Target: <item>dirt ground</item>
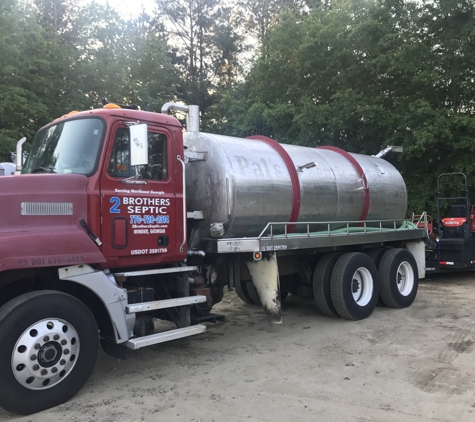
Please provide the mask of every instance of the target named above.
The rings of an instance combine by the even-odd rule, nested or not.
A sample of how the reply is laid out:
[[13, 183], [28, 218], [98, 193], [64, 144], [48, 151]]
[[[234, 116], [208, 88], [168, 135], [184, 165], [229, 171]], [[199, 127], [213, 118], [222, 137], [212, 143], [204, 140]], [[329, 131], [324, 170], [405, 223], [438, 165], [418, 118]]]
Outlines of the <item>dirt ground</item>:
[[378, 307], [370, 318], [357, 322], [325, 317], [319, 314], [311, 300], [289, 297], [284, 304], [282, 326], [269, 326], [261, 308], [242, 303], [234, 293], [227, 293], [224, 301], [214, 310], [226, 316], [226, 322], [209, 325], [207, 332], [201, 335], [135, 351], [127, 361], [119, 361], [100, 352], [94, 373], [84, 388], [69, 403], [29, 417], [17, 417], [0, 410], [0, 421], [196, 421], [208, 422], [233, 421], [419, 421], [475, 421], [475, 273], [470, 274], [435, 276], [421, 283], [416, 301], [410, 308], [401, 310]]

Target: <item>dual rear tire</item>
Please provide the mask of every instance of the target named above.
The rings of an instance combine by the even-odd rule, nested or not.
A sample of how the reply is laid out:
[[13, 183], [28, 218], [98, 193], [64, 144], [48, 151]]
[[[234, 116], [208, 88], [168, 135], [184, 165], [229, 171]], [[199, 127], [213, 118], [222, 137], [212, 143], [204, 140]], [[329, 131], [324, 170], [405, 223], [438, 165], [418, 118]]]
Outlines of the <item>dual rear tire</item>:
[[360, 320], [369, 317], [374, 310], [378, 299], [379, 289], [378, 274], [374, 263], [369, 256], [363, 253], [355, 252], [351, 252], [343, 255], [338, 259], [332, 272], [330, 285], [331, 297], [334, 306], [338, 314], [345, 319], [356, 320]]
[[404, 249], [389, 249], [383, 256], [380, 263], [378, 272], [380, 280], [380, 295], [382, 300], [386, 306], [396, 308], [404, 308], [409, 306], [414, 302], [418, 289], [418, 270], [416, 262], [412, 254], [408, 251]]
[[416, 298], [418, 287], [418, 274], [417, 265], [412, 254], [405, 249], [378, 249], [366, 254], [358, 252], [340, 253], [331, 253], [322, 257], [316, 267], [313, 280], [313, 286], [315, 299], [318, 309], [324, 314], [330, 316], [340, 316], [346, 319], [359, 320], [369, 317], [374, 310], [380, 296], [385, 305], [395, 308], [402, 308], [410, 306]]
[[[359, 252], [350, 252], [346, 253], [338, 252], [325, 254], [318, 262], [313, 275], [312, 286], [314, 297], [319, 311], [325, 315], [335, 317], [341, 316], [346, 319], [355, 320], [365, 319], [371, 315], [379, 300], [388, 307], [401, 308], [410, 306], [416, 298], [418, 287], [418, 271], [416, 262], [412, 254], [408, 250], [400, 248], [391, 249], [379, 248], [370, 250], [367, 254]], [[236, 284], [236, 292], [243, 301], [250, 304], [260, 305], [260, 300], [255, 287], [251, 281], [244, 281]], [[282, 302], [287, 294], [282, 294]]]

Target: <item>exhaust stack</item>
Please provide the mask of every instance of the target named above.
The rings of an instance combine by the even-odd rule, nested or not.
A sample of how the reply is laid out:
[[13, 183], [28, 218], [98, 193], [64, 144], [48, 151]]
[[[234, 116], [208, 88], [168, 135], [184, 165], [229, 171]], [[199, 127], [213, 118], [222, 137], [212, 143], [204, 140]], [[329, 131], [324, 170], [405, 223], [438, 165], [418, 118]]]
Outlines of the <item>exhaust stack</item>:
[[186, 128], [187, 132], [200, 132], [199, 123], [199, 106], [195, 105], [191, 105], [189, 106], [171, 102], [168, 102], [162, 106], [161, 113], [166, 114], [170, 114], [171, 110], [180, 111], [185, 113], [186, 119]]
[[22, 170], [23, 160], [23, 155], [22, 146], [26, 141], [26, 137], [21, 138], [17, 143], [16, 150], [16, 169], [15, 174], [20, 174]]

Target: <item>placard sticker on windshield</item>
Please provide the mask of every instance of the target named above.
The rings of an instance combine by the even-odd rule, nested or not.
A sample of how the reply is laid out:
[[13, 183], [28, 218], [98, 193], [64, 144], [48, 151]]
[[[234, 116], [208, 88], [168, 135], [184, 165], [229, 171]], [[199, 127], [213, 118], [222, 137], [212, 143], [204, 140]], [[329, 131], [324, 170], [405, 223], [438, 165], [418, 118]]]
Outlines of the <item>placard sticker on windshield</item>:
[[99, 133], [98, 129], [94, 129], [93, 134], [93, 135], [97, 135]]

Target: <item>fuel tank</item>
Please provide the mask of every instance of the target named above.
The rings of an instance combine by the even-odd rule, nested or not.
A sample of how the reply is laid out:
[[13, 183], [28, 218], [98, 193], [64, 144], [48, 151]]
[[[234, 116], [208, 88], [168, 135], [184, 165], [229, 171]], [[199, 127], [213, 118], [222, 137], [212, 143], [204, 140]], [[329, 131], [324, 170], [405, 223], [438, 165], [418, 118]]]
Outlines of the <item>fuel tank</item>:
[[[396, 220], [404, 218], [407, 210], [407, 195], [405, 183], [400, 173], [389, 163], [383, 159], [365, 155], [349, 153], [334, 147], [324, 147], [314, 148], [280, 144], [268, 138], [258, 136], [254, 139], [230, 137], [199, 132], [184, 133], [185, 153], [191, 159], [186, 165], [187, 211], [204, 211], [204, 220], [193, 222], [195, 227], [200, 227], [201, 237], [250, 237], [259, 235], [268, 222], [358, 221], [363, 220]], [[295, 232], [306, 231], [306, 224], [289, 228]]]

